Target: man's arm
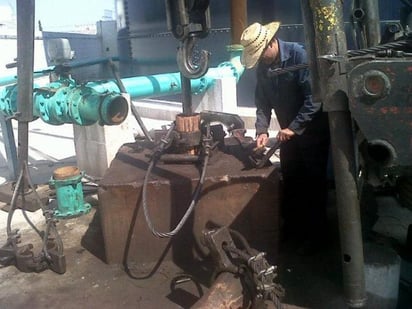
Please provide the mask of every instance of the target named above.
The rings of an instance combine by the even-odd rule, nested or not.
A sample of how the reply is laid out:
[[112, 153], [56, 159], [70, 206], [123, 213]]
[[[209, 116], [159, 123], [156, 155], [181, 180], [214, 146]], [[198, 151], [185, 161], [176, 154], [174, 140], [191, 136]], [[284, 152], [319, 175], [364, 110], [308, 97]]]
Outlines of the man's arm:
[[255, 92], [256, 117], [255, 127], [256, 129], [256, 137], [257, 147], [262, 147], [267, 143], [268, 137], [268, 129], [270, 124], [271, 116], [271, 111], [272, 109], [269, 101], [264, 93], [264, 89], [262, 85], [258, 80]]
[[[304, 96], [304, 100], [303, 104], [295, 118], [290, 124], [287, 128], [299, 135], [301, 135], [305, 130], [307, 124], [311, 122], [314, 117], [321, 109], [321, 102], [313, 102], [312, 97], [309, 69], [302, 69], [298, 71], [298, 83]], [[307, 63], [307, 59], [306, 52], [301, 48], [297, 50], [296, 64]]]

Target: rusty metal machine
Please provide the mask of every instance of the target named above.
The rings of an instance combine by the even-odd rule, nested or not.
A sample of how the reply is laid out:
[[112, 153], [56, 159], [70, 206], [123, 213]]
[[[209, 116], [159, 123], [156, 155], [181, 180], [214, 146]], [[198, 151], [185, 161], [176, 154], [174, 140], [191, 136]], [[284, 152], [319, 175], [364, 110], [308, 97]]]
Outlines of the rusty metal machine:
[[[277, 308], [281, 307], [280, 298], [283, 294], [283, 289], [276, 281], [276, 267], [269, 264], [265, 251], [272, 262], [276, 260], [280, 228], [279, 189], [280, 180], [277, 166], [264, 166], [269, 157], [255, 155], [253, 149], [256, 145], [252, 138], [245, 136], [244, 123], [238, 115], [208, 111], [197, 113], [192, 112], [190, 80], [204, 75], [208, 68], [208, 51], [202, 51], [199, 60], [193, 58], [194, 41], [207, 35], [210, 21], [208, 6], [210, 1], [197, 1], [171, 0], [166, 2], [169, 29], [181, 43], [176, 58], [181, 72], [183, 96], [183, 111], [169, 127], [156, 132], [154, 140], [139, 140], [132, 144], [126, 144], [120, 149], [100, 184], [99, 193], [102, 229], [105, 243], [107, 263], [121, 263], [135, 277], [143, 278], [157, 269], [162, 261], [169, 260], [190, 273], [201, 265], [214, 264], [208, 272], [218, 275], [221, 284], [213, 287], [195, 306], [204, 308], [237, 300], [239, 305], [250, 304], [255, 308], [262, 308], [267, 301]], [[229, 292], [233, 288], [233, 299], [218, 299], [214, 294], [223, 283]], [[241, 281], [248, 285], [248, 289], [243, 289]], [[254, 169], [258, 165], [265, 168]]]
[[392, 194], [402, 196], [407, 200], [410, 192], [411, 166], [411, 132], [410, 121], [411, 117], [409, 80], [411, 76], [411, 37], [410, 30], [411, 2], [401, 1], [406, 5], [402, 10], [401, 21], [387, 25], [382, 36], [379, 18], [379, 7], [375, 1], [353, 1], [353, 21], [356, 25], [357, 50], [348, 50], [343, 21], [343, 1], [315, 1], [301, 1], [303, 12], [308, 49], [312, 56], [310, 66], [312, 73], [315, 99], [321, 99], [329, 116], [336, 188], [341, 243], [344, 289], [346, 301], [350, 307], [363, 307], [366, 303], [366, 299], [363, 264], [363, 249], [359, 200], [363, 185], [367, 183], [377, 190], [392, 188]]
[[[246, 266], [245, 278], [251, 279], [253, 294], [241, 298], [259, 309], [268, 299], [278, 308], [283, 290], [275, 281], [275, 268], [270, 266], [261, 252], [269, 250], [268, 255], [275, 258], [280, 227], [279, 198], [279, 175], [276, 166], [254, 169], [265, 165], [250, 159], [251, 139], [244, 136], [244, 126], [236, 115], [207, 112], [195, 114], [191, 110], [190, 78], [197, 78], [207, 71], [208, 52], [201, 50], [198, 62], [192, 58], [196, 39], [206, 36], [209, 28], [208, 1], [171, 1], [166, 2], [169, 29], [180, 42], [177, 61], [181, 72], [183, 96], [183, 111], [169, 129], [160, 130], [154, 142], [144, 140], [121, 148], [100, 185], [101, 219], [108, 263], [121, 263], [131, 272], [142, 278], [155, 271], [162, 260], [172, 260], [184, 269], [191, 270], [211, 257], [223, 272], [216, 280], [209, 293], [196, 304], [198, 308], [216, 308], [224, 301], [236, 303], [237, 299], [223, 300], [216, 296], [222, 286], [236, 295], [244, 295], [238, 281], [230, 274]], [[391, 185], [403, 200], [410, 201], [411, 158], [410, 97], [409, 81], [411, 70], [410, 2], [406, 0], [401, 23], [389, 24], [381, 38], [377, 6], [370, 1], [354, 1], [353, 21], [358, 26], [357, 50], [348, 50], [343, 23], [343, 3], [339, 0], [301, 1], [311, 71], [313, 76], [313, 94], [315, 100], [323, 101], [325, 110], [329, 114], [341, 242], [344, 295], [349, 307], [363, 307], [366, 302], [363, 262], [363, 249], [359, 197], [364, 181], [380, 189]], [[228, 138], [222, 124], [228, 128]], [[259, 260], [259, 270], [253, 263]]]
[[[208, 292], [195, 304], [194, 308], [220, 308], [223, 303], [242, 308], [282, 308], [281, 299], [285, 291], [277, 280], [276, 262], [281, 223], [280, 208], [281, 184], [278, 165], [267, 162], [279, 144], [275, 141], [267, 153], [256, 153], [253, 138], [245, 136], [244, 123], [238, 115], [208, 111], [194, 113], [192, 109], [191, 80], [201, 78], [208, 70], [209, 53], [204, 50], [196, 51], [196, 41], [208, 35], [210, 24], [209, 0], [166, 0], [168, 28], [180, 44], [177, 55], [182, 93], [182, 112], [169, 127], [156, 131], [153, 140], [146, 131], [145, 138], [122, 146], [99, 185], [99, 212], [104, 240], [107, 264], [122, 264], [132, 278], [145, 279], [156, 273], [163, 261], [172, 261], [184, 271], [195, 276], [206, 274], [212, 283]], [[389, 24], [381, 36], [376, 2], [365, 0], [353, 1], [353, 20], [358, 33], [356, 50], [348, 50], [343, 23], [343, 5], [341, 0], [301, 0], [307, 48], [310, 58], [309, 66], [313, 76], [313, 98], [324, 103], [325, 111], [329, 113], [341, 242], [344, 296], [349, 307], [363, 307], [366, 302], [363, 262], [363, 248], [359, 200], [362, 184], [367, 183], [377, 189], [390, 189], [407, 207], [411, 207], [412, 152], [411, 107], [412, 42], [410, 30], [412, 26], [412, 3], [405, 0], [400, 23]], [[6, 265], [14, 263], [23, 271], [40, 271], [49, 268], [58, 273], [65, 273], [65, 259], [51, 210], [44, 209], [48, 229], [43, 236], [43, 247], [39, 256], [33, 256], [30, 246], [19, 248], [19, 234], [8, 228], [8, 243], [0, 249], [0, 264]], [[33, 119], [32, 50], [23, 47], [19, 43], [19, 73], [27, 77], [18, 87], [18, 103], [28, 103], [18, 108], [19, 130], [19, 144], [27, 146], [27, 124]], [[18, 14], [19, 42], [33, 42], [33, 15]], [[14, 199], [30, 184], [27, 169], [27, 147], [19, 149], [21, 170]], [[48, 116], [44, 106], [50, 94], [42, 90], [35, 116]], [[106, 106], [122, 107], [124, 101], [116, 95]], [[128, 89], [118, 77], [116, 87], [126, 93]], [[34, 12], [18, 0], [20, 12]], [[14, 104], [2, 104], [14, 115], [16, 111]], [[122, 115], [127, 111], [121, 107]]]

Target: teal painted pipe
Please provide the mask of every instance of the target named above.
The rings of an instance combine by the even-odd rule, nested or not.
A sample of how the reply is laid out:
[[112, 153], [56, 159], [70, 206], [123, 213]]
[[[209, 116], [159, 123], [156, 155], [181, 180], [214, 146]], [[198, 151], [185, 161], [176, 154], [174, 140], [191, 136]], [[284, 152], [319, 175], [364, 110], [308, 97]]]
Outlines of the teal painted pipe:
[[[36, 118], [41, 118], [44, 122], [55, 125], [60, 125], [66, 123], [72, 123], [84, 126], [91, 125], [97, 122], [102, 125], [117, 125], [124, 121], [128, 112], [128, 102], [119, 92], [115, 93], [106, 91], [100, 93], [91, 88], [84, 85], [76, 85], [74, 81], [69, 79], [64, 79], [52, 83], [45, 87], [35, 88], [33, 92], [33, 116]], [[8, 117], [14, 117], [17, 111], [17, 85], [11, 85], [5, 87], [0, 90], [0, 111]]]
[[[134, 99], [139, 99], [167, 95], [177, 94], [181, 92], [181, 88], [180, 73], [166, 73], [166, 74], [132, 77], [122, 79], [122, 82], [128, 94]], [[109, 91], [120, 92], [120, 89], [115, 81], [96, 82], [92, 81], [85, 84], [100, 93]], [[205, 76], [199, 79], [191, 80], [192, 88], [193, 93], [203, 93], [209, 86], [213, 84], [214, 79]]]
[[[73, 64], [68, 65], [71, 69], [94, 65], [99, 64], [106, 63], [110, 61], [119, 61], [119, 57], [112, 57], [108, 58], [107, 57], [103, 58], [99, 58], [87, 61], [82, 62], [78, 62]], [[48, 75], [56, 69], [56, 66], [52, 66], [48, 68], [43, 70], [36, 71], [32, 74], [34, 79], [46, 76]], [[17, 82], [17, 77], [18, 76], [14, 75], [12, 76], [0, 77], [0, 87], [2, 86], [11, 85]]]
[[[17, 77], [15, 74], [14, 76], [0, 77], [0, 86], [11, 85], [16, 83], [17, 81]], [[33, 74], [33, 78], [35, 79], [41, 77], [46, 76], [50, 73], [48, 72], [34, 72]]]
[[[93, 124], [97, 122], [102, 125], [116, 125], [124, 121], [128, 112], [128, 101], [121, 95], [119, 87], [115, 81], [92, 81], [78, 86], [73, 79], [62, 79], [50, 84], [46, 87], [35, 87], [33, 94], [33, 115], [40, 118], [47, 123], [55, 125], [66, 123], [72, 123], [83, 126]], [[121, 80], [128, 94], [134, 99], [139, 99], [151, 97], [156, 97], [181, 93], [182, 89], [180, 77], [180, 73], [167, 73], [154, 75], [125, 78]], [[231, 60], [221, 63], [217, 68], [210, 68], [203, 77], [191, 80], [192, 93], [199, 94], [205, 91], [219, 78], [234, 77], [238, 80], [245, 70], [240, 62], [241, 46], [230, 46]], [[13, 84], [0, 88], [0, 112], [9, 117], [14, 117], [17, 111], [17, 86]]]
[[[166, 73], [157, 75], [141, 76], [121, 79], [126, 90], [130, 95], [132, 99], [140, 99], [165, 95], [169, 95], [181, 93], [181, 86], [180, 73]], [[207, 90], [214, 82], [217, 78], [235, 77], [237, 81], [239, 80], [244, 71], [244, 67], [240, 61], [240, 55], [244, 48], [236, 44], [228, 47], [231, 54], [231, 60], [226, 62], [221, 63], [218, 67], [209, 69], [203, 77], [196, 79], [191, 79], [191, 88], [193, 94], [200, 94]], [[115, 81], [108, 81], [104, 82], [90, 82], [85, 85], [92, 88], [98, 92], [104, 92], [109, 91], [118, 92], [120, 91]]]

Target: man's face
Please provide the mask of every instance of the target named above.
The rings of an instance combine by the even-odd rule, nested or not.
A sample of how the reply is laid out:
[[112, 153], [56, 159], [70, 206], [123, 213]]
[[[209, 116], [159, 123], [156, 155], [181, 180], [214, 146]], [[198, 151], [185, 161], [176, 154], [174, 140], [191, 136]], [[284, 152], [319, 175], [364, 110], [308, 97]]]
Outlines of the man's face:
[[269, 43], [267, 47], [262, 54], [260, 60], [264, 63], [268, 65], [272, 63], [277, 59], [279, 51], [278, 52], [278, 47], [277, 40], [275, 40], [270, 43]]

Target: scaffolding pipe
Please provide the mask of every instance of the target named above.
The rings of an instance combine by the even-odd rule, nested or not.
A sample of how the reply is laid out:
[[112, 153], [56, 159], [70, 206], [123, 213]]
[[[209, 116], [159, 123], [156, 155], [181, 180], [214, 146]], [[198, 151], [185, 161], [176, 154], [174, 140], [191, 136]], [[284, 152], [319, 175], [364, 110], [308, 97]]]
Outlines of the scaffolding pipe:
[[[17, 11], [17, 74], [20, 80], [16, 97], [17, 97], [17, 102], [18, 136], [18, 156], [20, 169], [23, 169], [28, 160], [28, 123], [33, 119], [33, 95], [33, 79], [34, 57], [34, 26], [35, 4], [34, 0], [29, 0], [25, 1], [17, 1], [16, 7]], [[23, 182], [22, 191], [26, 188]]]
[[321, 93], [314, 93], [315, 100], [322, 99], [324, 110], [328, 112], [336, 190], [343, 275], [343, 285], [345, 299], [349, 307], [358, 308], [364, 306], [366, 302], [363, 249], [359, 204], [356, 179], [356, 160], [354, 148], [354, 141], [351, 118], [348, 106], [347, 87], [345, 75], [345, 64], [340, 62], [347, 52], [346, 41], [343, 24], [343, 9], [341, 0], [301, 0], [301, 4], [304, 18], [307, 44], [311, 55], [310, 67], [315, 78], [312, 79], [314, 90]]

